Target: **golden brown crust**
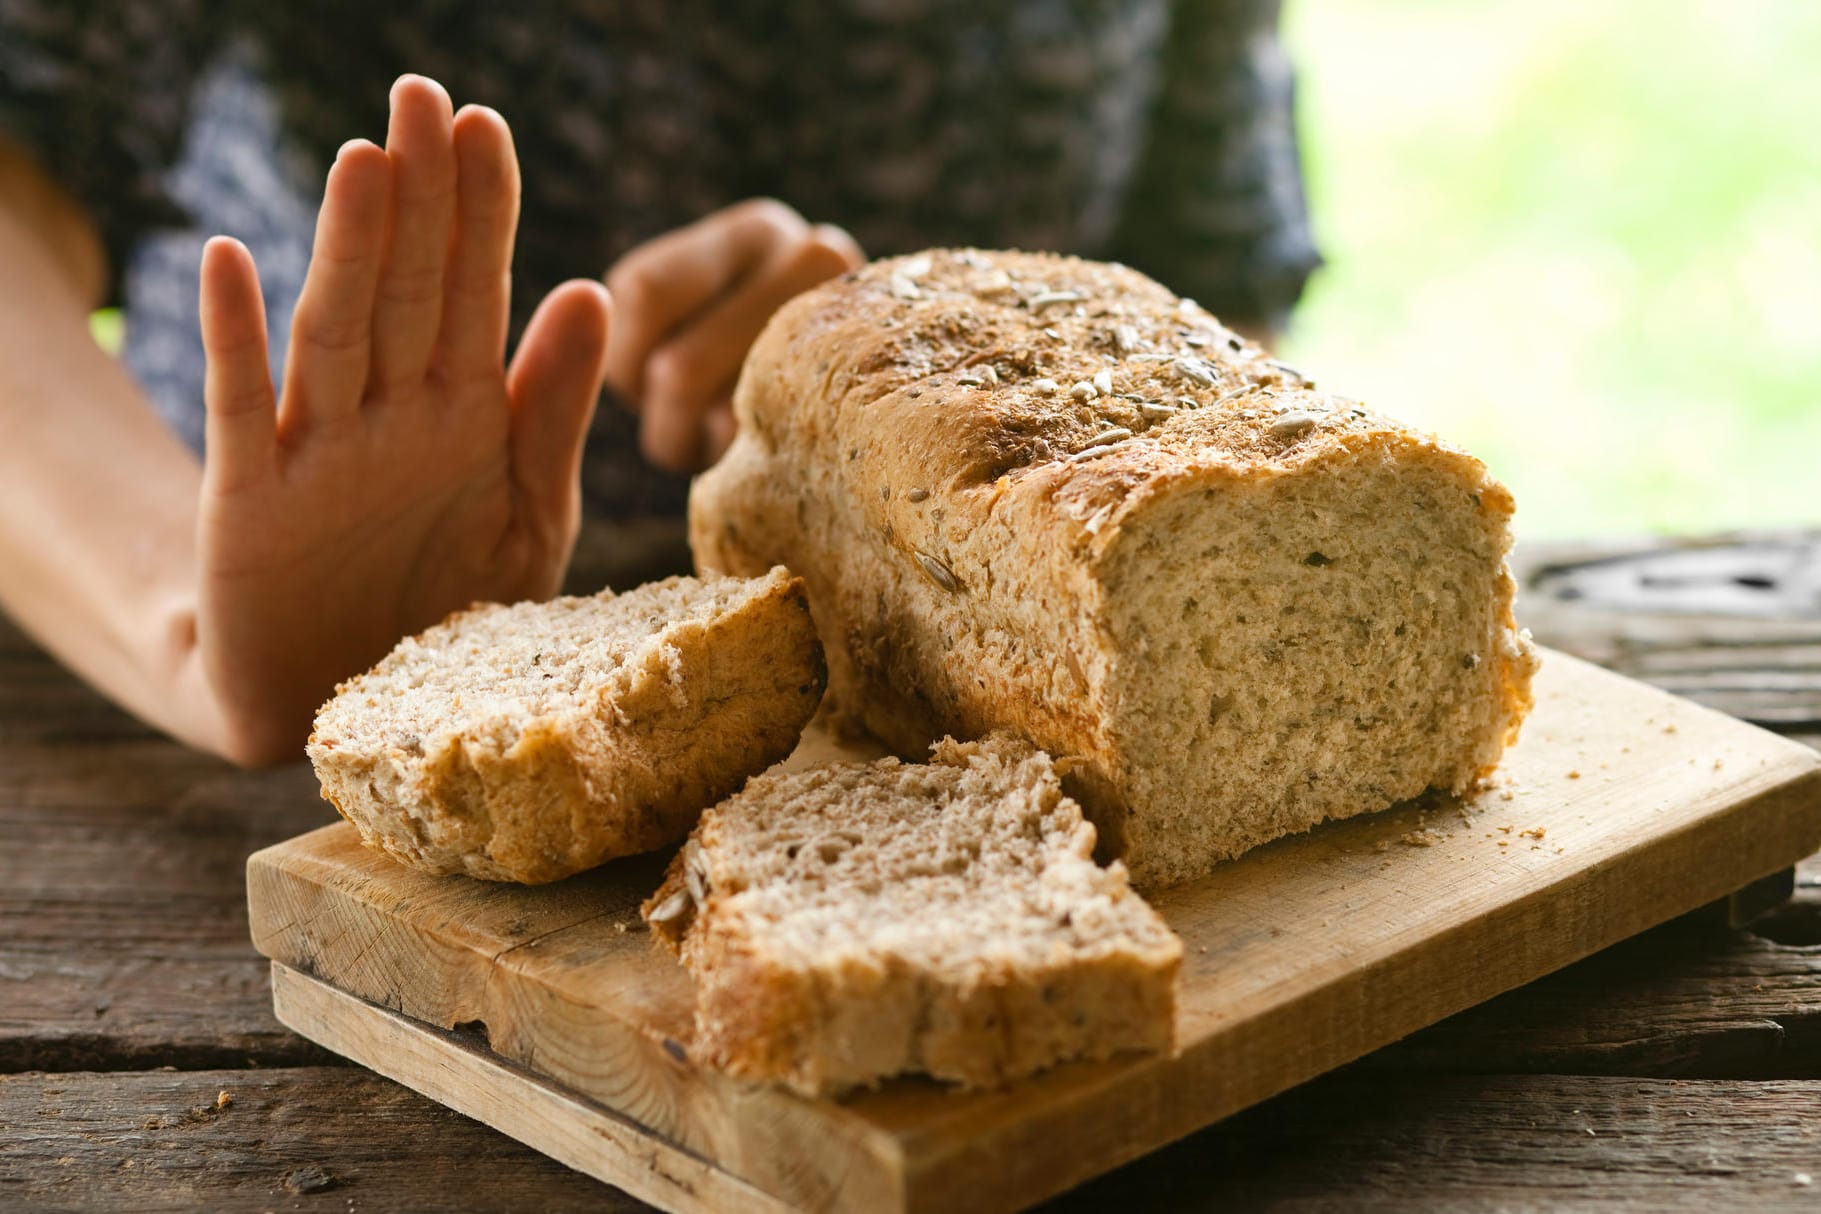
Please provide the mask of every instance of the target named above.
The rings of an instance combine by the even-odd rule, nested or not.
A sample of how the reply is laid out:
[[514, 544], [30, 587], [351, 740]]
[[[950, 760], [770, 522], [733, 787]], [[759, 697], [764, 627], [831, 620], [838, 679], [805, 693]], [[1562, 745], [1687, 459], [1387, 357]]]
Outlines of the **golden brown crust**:
[[[750, 354], [735, 397], [741, 437], [719, 466], [697, 481], [691, 497], [691, 540], [701, 569], [749, 573], [781, 560], [806, 577], [830, 662], [831, 698], [901, 754], [915, 757], [932, 738], [1011, 728], [1077, 765], [1072, 789], [1086, 799], [1114, 854], [1128, 843], [1132, 755], [1118, 734], [1118, 669], [1136, 657], [1109, 644], [1108, 570], [1144, 523], [1184, 496], [1259, 494], [1338, 469], [1386, 465], [1455, 487], [1487, 538], [1484, 571], [1503, 635], [1474, 679], [1496, 687], [1506, 715], [1462, 744], [1463, 758], [1432, 777], [1454, 787], [1493, 763], [1526, 711], [1533, 655], [1511, 620], [1511, 582], [1501, 568], [1512, 500], [1475, 458], [1315, 385], [1150, 280], [1122, 267], [1051, 255], [954, 250], [882, 261], [797, 299], [776, 315]], [[1129, 855], [1136, 876], [1175, 879], [1206, 867], [1207, 857], [1166, 857], [1148, 845]]]
[[[502, 747], [487, 737], [457, 736], [425, 754], [420, 744], [352, 737], [319, 723], [309, 749], [325, 795], [370, 845], [422, 870], [528, 883], [555, 881], [613, 858], [666, 846], [687, 833], [703, 809], [734, 791], [749, 777], [790, 752], [821, 697], [827, 673], [800, 580], [779, 575], [763, 591], [704, 624], [670, 625], [631, 662], [612, 672], [593, 712], [566, 712], [529, 721]], [[356, 679], [342, 691], [358, 696], [362, 684]]]

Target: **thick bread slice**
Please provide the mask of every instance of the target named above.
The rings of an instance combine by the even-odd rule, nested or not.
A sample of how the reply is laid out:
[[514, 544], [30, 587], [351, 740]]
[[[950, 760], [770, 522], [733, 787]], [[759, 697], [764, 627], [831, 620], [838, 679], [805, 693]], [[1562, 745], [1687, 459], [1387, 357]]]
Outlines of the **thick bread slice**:
[[886, 760], [764, 775], [706, 814], [644, 910], [659, 939], [679, 950], [697, 988], [695, 1053], [738, 1076], [779, 1081], [810, 1094], [869, 1084], [900, 1073], [922, 1073], [968, 1086], [996, 1085], [1066, 1059], [1168, 1047], [1173, 1039], [1174, 985], [1182, 944], [1158, 916], [1130, 887], [1122, 865], [1102, 868], [1093, 862], [1094, 829], [1062, 792], [1048, 756], [1004, 734], [977, 743], [940, 742], [927, 766]]
[[324, 793], [370, 845], [425, 871], [534, 883], [556, 880], [613, 858], [673, 843], [688, 832], [702, 810], [790, 751], [821, 697], [826, 672], [799, 581], [781, 567], [753, 580], [674, 578], [628, 592], [469, 609], [403, 642], [371, 671], [344, 683], [319, 713], [307, 748]]
[[1068, 785], [1142, 888], [1198, 876], [1219, 860], [1327, 819], [1374, 811], [1433, 787], [1459, 791], [1493, 769], [1528, 709], [1535, 653], [1512, 619], [1513, 584], [1505, 565], [1513, 498], [1474, 457], [1315, 386], [1156, 283], [1125, 268], [1056, 256], [956, 250], [885, 261], [799, 297], [776, 314], [749, 355], [736, 393], [739, 439], [691, 491], [691, 539], [700, 568], [746, 573], [784, 562], [804, 577], [830, 663], [831, 699], [902, 755], [917, 756], [932, 738], [1009, 729], [1070, 760]]

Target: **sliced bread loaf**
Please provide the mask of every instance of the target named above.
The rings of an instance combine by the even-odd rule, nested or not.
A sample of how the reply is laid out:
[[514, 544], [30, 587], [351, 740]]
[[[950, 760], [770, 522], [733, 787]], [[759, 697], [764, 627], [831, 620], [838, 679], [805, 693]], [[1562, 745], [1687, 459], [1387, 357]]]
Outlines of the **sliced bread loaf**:
[[1158, 915], [1130, 888], [1122, 865], [1102, 868], [1091, 859], [1096, 832], [1062, 791], [1048, 757], [1021, 741], [997, 734], [978, 743], [939, 742], [927, 766], [890, 759], [763, 775], [706, 814], [644, 910], [657, 937], [678, 951], [697, 984], [695, 1053], [737, 1076], [778, 1081], [809, 1094], [871, 1084], [899, 1073], [922, 1073], [971, 1087], [996, 1085], [1066, 1059], [1168, 1047], [1173, 1038], [1174, 986], [1182, 945]]
[[758, 578], [674, 578], [627, 592], [473, 608], [401, 643], [371, 671], [348, 681], [319, 713], [307, 748], [324, 793], [370, 845], [425, 871], [534, 883], [560, 879], [609, 859], [670, 844], [689, 832], [701, 811], [789, 752], [820, 699], [826, 672], [799, 580], [780, 567]]
[[1513, 498], [1473, 456], [1315, 385], [1151, 280], [1122, 267], [1051, 255], [940, 250], [881, 262], [800, 296], [777, 312], [747, 358], [734, 399], [740, 434], [725, 458], [691, 489], [691, 541], [700, 568], [749, 573], [783, 562], [804, 577], [831, 666], [831, 699], [904, 757], [918, 757], [933, 738], [1012, 730], [1070, 762], [1068, 786], [1095, 822], [1106, 854], [1123, 857], [1141, 888], [1201, 876], [1218, 860], [1321, 821], [1380, 809], [1432, 787], [1460, 791], [1494, 768], [1530, 706], [1534, 651], [1512, 619], [1513, 583], [1506, 566]]

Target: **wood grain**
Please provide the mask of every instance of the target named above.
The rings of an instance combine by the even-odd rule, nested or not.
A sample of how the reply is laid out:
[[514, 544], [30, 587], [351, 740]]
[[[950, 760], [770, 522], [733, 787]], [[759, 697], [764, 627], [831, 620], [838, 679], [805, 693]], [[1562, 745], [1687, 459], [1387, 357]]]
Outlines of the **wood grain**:
[[782, 1214], [791, 1208], [621, 1116], [501, 1058], [480, 1041], [433, 1029], [274, 963], [272, 979], [275, 1006], [281, 1019], [301, 1033], [374, 1070], [412, 1086], [426, 1096], [535, 1147], [559, 1161], [668, 1210], [709, 1213], [735, 1209], [760, 1214]]
[[[1047, 1204], [1052, 1214], [1118, 1208], [1225, 1210], [1444, 1210], [1598, 1204], [1646, 1210], [1703, 1208], [1720, 1197], [1765, 1206], [1820, 1197], [1815, 1159], [1821, 1154], [1821, 1082], [1665, 1081], [1630, 1077], [1386, 1075], [1355, 1067], [1311, 1082]], [[504, 1114], [525, 1141], [540, 1141], [570, 1165], [625, 1184], [621, 1170], [632, 1160], [653, 1171], [625, 1187], [677, 1210], [774, 1208], [764, 1196], [724, 1187], [733, 1181], [659, 1139], [626, 1145], [625, 1136], [644, 1132], [518, 1068], [506, 1066], [486, 1050], [277, 966], [273, 984], [286, 1018], [385, 1072], [421, 1073], [421, 1060], [435, 1057], [439, 1101]]]
[[0, 1075], [0, 1123], [7, 1137], [0, 1159], [0, 1207], [10, 1211], [333, 1211], [472, 1211], [625, 1214], [648, 1206], [596, 1182], [378, 1075], [353, 1067], [126, 1072]]
[[495, 1049], [795, 1205], [834, 1209], [975, 1209], [1028, 1202], [1061, 1189], [1791, 863], [1821, 844], [1821, 775], [1814, 752], [1558, 654], [1549, 656], [1539, 683], [1539, 708], [1504, 770], [1509, 782], [1466, 803], [1407, 807], [1270, 845], [1156, 901], [1188, 946], [1180, 996], [1179, 1055], [1061, 1068], [1005, 1092], [959, 1097], [928, 1083], [902, 1082], [838, 1105], [734, 1084], [688, 1065], [690, 998], [686, 978], [636, 931], [635, 904], [654, 885], [662, 857], [612, 866], [563, 885], [526, 891], [413, 874], [359, 847], [350, 828], [332, 827], [255, 855], [248, 866], [254, 940], [268, 956], [440, 1028], [481, 1020]]
[[[244, 898], [244, 859], [249, 853], [331, 818], [305, 768], [246, 774], [158, 739], [32, 651], [0, 645], [0, 665], [40, 671], [17, 684], [0, 680], [0, 917], [0, 1071], [170, 1065], [205, 1067], [330, 1061], [327, 1055], [282, 1028], [272, 1016], [264, 964], [249, 945]], [[4, 701], [41, 686], [56, 687], [36, 715], [10, 709]]]
[[1604, 1210], [1622, 1211], [1811, 1210], [1821, 1205], [1821, 1081], [1683, 1081], [1618, 1077], [1552, 1076], [1393, 1077], [1349, 1071], [1309, 1084], [1080, 1189], [1048, 1207], [1056, 1214], [1114, 1209], [1297, 1212]]

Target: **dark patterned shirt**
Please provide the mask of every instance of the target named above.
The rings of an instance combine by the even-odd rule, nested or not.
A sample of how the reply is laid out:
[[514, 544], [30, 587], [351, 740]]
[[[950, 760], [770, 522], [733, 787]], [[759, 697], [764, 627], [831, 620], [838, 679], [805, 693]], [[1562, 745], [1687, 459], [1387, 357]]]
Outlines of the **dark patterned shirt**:
[[[204, 236], [223, 231], [246, 240], [262, 268], [276, 372], [307, 257], [324, 171], [344, 139], [383, 136], [389, 83], [405, 70], [437, 77], [457, 101], [492, 104], [513, 124], [525, 193], [514, 271], [516, 324], [556, 281], [601, 271], [633, 245], [745, 196], [776, 195], [811, 218], [845, 226], [872, 256], [943, 244], [1059, 249], [1129, 262], [1236, 323], [1280, 321], [1317, 260], [1306, 222], [1291, 116], [1292, 77], [1276, 38], [1278, 0], [575, 0], [546, 4], [466, 0], [229, 4], [190, 0], [0, 0], [0, 131], [32, 151], [96, 217], [115, 270], [114, 293], [127, 312], [126, 360], [171, 425], [200, 447], [202, 358], [196, 314], [197, 264]], [[639, 463], [632, 419], [611, 404], [599, 411], [584, 474], [589, 509], [620, 514], [677, 510], [685, 484]]]

